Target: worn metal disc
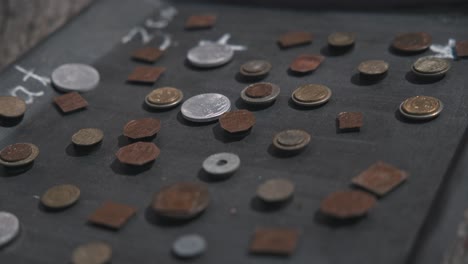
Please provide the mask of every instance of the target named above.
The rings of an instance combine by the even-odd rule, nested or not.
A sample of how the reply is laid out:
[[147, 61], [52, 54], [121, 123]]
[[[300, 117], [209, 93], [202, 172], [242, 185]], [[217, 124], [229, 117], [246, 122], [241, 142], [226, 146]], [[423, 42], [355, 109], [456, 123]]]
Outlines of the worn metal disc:
[[239, 169], [240, 165], [240, 158], [236, 154], [230, 153], [218, 153], [210, 156], [204, 161], [202, 166], [204, 170], [208, 173], [212, 175], [216, 175], [220, 176], [234, 173]]
[[160, 154], [160, 150], [154, 143], [150, 142], [137, 142], [120, 148], [116, 154], [117, 159], [123, 164], [135, 166], [142, 166], [154, 161]]
[[423, 77], [440, 77], [446, 74], [450, 68], [450, 64], [448, 60], [429, 56], [427, 56], [418, 59], [412, 66], [412, 72], [417, 75]]
[[328, 44], [333, 47], [340, 48], [344, 47], [348, 47], [354, 44], [356, 35], [355, 33], [347, 32], [337, 32], [330, 34], [328, 37]]
[[247, 62], [240, 67], [240, 73], [245, 76], [249, 77], [260, 76], [266, 75], [271, 69], [272, 68], [271, 64], [267, 61], [263, 60], [253, 60]]
[[49, 208], [54, 209], [62, 209], [70, 206], [77, 202], [80, 196], [80, 189], [74, 185], [68, 184], [60, 185], [54, 186], [50, 188], [42, 195], [40, 200], [43, 205]]
[[18, 218], [14, 215], [11, 213], [3, 211], [1, 211], [0, 214], [0, 248], [11, 242], [13, 240], [19, 235], [20, 228], [20, 224]]
[[106, 243], [102, 242], [90, 242], [92, 243], [85, 244], [78, 247], [73, 251], [72, 258], [72, 264], [103, 264], [110, 263], [112, 255], [112, 250], [111, 246]]
[[195, 122], [208, 122], [216, 120], [223, 114], [227, 112], [231, 109], [231, 103], [229, 99], [225, 96], [221, 94], [213, 93], [206, 93], [197, 95], [190, 98], [184, 102], [181, 108], [181, 112], [184, 118], [190, 121]]
[[362, 191], [338, 191], [331, 194], [324, 199], [321, 203], [320, 207], [320, 211], [325, 215], [339, 219], [350, 219], [360, 217], [364, 215], [375, 206], [377, 202], [376, 198], [372, 195]]
[[182, 91], [176, 88], [170, 87], [161, 87], [163, 88], [158, 88], [149, 93], [145, 98], [145, 102], [148, 107], [156, 109], [165, 109], [173, 107], [179, 104], [183, 99], [183, 95]]
[[103, 140], [104, 135], [102, 130], [95, 128], [84, 128], [86, 129], [81, 129], [75, 133], [72, 137], [72, 141], [75, 145], [80, 146], [91, 146], [95, 145], [99, 143]]
[[188, 61], [195, 66], [204, 68], [215, 67], [223, 65], [229, 62], [233, 58], [234, 52], [232, 48], [227, 45], [220, 44], [216, 43], [205, 43], [207, 44], [197, 46], [189, 50], [187, 56]]
[[392, 47], [397, 50], [403, 52], [420, 52], [425, 50], [429, 48], [432, 42], [432, 36], [425, 32], [408, 32], [410, 33], [405, 33], [397, 35], [392, 43]]
[[95, 89], [99, 83], [100, 79], [99, 73], [96, 69], [89, 65], [81, 64], [74, 64], [65, 64], [55, 69], [52, 74], [52, 82], [55, 88], [61, 91], [66, 92], [74, 91], [79, 92], [85, 92]]
[[25, 101], [18, 97], [12, 96], [0, 96], [0, 117], [11, 118], [17, 118], [23, 116], [26, 110], [26, 105]]
[[276, 134], [273, 139], [273, 145], [278, 149], [285, 151], [295, 151], [300, 150], [304, 148], [310, 143], [311, 137], [306, 131], [300, 130], [286, 130]]
[[192, 258], [200, 255], [206, 250], [207, 246], [205, 239], [201, 236], [197, 234], [191, 234], [189, 235], [185, 235], [177, 239], [174, 243], [172, 247], [172, 251], [177, 257], [184, 258]]
[[16, 143], [6, 147], [0, 151], [0, 159], [7, 162], [15, 162], [23, 160], [29, 157], [32, 153], [32, 149], [29, 143]]
[[124, 127], [123, 131], [123, 135], [129, 138], [134, 140], [138, 140], [156, 136], [159, 132], [161, 128], [161, 120], [154, 118], [142, 118], [140, 119], [132, 120], [127, 123]]
[[26, 158], [18, 161], [12, 162], [5, 161], [1, 159], [0, 160], [0, 164], [6, 167], [20, 167], [25, 166], [31, 163], [36, 159], [39, 154], [39, 148], [36, 146], [32, 144], [28, 143], [25, 144], [29, 144], [31, 147], [31, 154]]
[[266, 202], [270, 202], [272, 203], [285, 201], [292, 197], [295, 189], [294, 183], [286, 179], [277, 178], [279, 179], [272, 179], [267, 181], [260, 185], [257, 189], [257, 197]]
[[386, 62], [382, 60], [367, 60], [359, 64], [358, 69], [359, 72], [364, 75], [372, 76], [381, 75], [387, 72], [389, 68], [389, 64]]
[[298, 87], [292, 94], [291, 98], [293, 102], [301, 106], [317, 106], [328, 102], [331, 97], [332, 93], [330, 89], [326, 86], [318, 84], [308, 84]]
[[420, 120], [432, 119], [439, 115], [443, 109], [443, 103], [438, 99], [433, 97], [427, 96], [416, 96], [407, 99], [400, 104], [400, 113], [404, 116], [411, 119]]
[[245, 103], [255, 105], [260, 105], [269, 104], [275, 101], [278, 96], [279, 96], [280, 92], [280, 87], [274, 84], [265, 82], [261, 82], [259, 83], [255, 83], [248, 86], [243, 89], [240, 94], [241, 98]]
[[235, 111], [228, 112], [224, 114], [219, 118], [219, 122], [222, 129], [229, 133], [234, 134], [246, 132], [250, 130], [254, 125], [256, 121], [255, 115], [251, 112], [247, 110], [237, 110]]

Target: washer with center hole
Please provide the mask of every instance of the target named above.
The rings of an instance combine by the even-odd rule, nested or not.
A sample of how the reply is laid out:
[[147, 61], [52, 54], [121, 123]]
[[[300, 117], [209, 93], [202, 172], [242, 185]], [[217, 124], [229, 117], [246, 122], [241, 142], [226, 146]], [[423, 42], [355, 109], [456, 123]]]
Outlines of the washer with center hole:
[[230, 175], [237, 171], [240, 166], [240, 158], [236, 154], [230, 153], [218, 153], [210, 156], [204, 161], [202, 166], [205, 171], [212, 176], [216, 176], [220, 177]]

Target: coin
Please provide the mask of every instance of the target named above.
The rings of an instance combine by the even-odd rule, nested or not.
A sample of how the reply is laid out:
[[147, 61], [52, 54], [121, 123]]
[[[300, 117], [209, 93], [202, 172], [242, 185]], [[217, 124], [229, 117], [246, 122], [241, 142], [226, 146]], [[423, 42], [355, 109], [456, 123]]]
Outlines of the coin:
[[139, 66], [134, 69], [132, 73], [128, 76], [127, 81], [130, 82], [146, 84], [154, 84], [159, 78], [163, 72], [165, 72], [166, 68], [162, 67], [140, 66]]
[[95, 128], [83, 128], [85, 129], [81, 129], [74, 134], [72, 136], [72, 143], [78, 146], [91, 146], [95, 145], [99, 143], [103, 140], [104, 135], [102, 131], [102, 130]]
[[0, 117], [9, 118], [15, 118], [22, 117], [24, 114], [26, 110], [26, 103], [21, 98], [13, 96], [0, 96]]
[[412, 72], [419, 76], [426, 77], [434, 77], [443, 76], [450, 68], [450, 64], [447, 60], [439, 58], [428, 56], [420, 58], [413, 64], [412, 68]]
[[387, 72], [389, 68], [389, 64], [386, 62], [382, 60], [368, 60], [360, 63], [358, 67], [358, 70], [362, 75], [371, 76], [381, 75]]
[[277, 179], [272, 179], [265, 182], [260, 185], [257, 189], [257, 197], [258, 197], [265, 202], [272, 203], [282, 202], [290, 199], [293, 195], [295, 187], [293, 183], [286, 179], [279, 178]]
[[138, 142], [125, 146], [119, 149], [119, 150], [116, 154], [117, 159], [124, 164], [136, 166], [142, 166], [151, 162], [155, 160], [159, 156], [160, 152], [159, 148], [153, 143], [149, 142]]
[[3, 211], [0, 211], [0, 248], [6, 245], [14, 240], [19, 234], [20, 229], [20, 225], [19, 221], [17, 217], [11, 213]]
[[193, 15], [188, 18], [185, 24], [185, 29], [191, 29], [189, 30], [198, 29], [204, 29], [213, 27], [216, 22], [217, 16], [212, 14], [204, 14], [202, 15]]
[[311, 140], [311, 136], [305, 131], [301, 130], [285, 130], [276, 134], [273, 139], [273, 144], [277, 149], [285, 151], [296, 151], [301, 150], [307, 146]]
[[401, 103], [400, 108], [400, 113], [409, 118], [416, 119], [430, 119], [438, 116], [443, 109], [443, 103], [438, 99], [433, 97], [427, 96], [416, 96], [407, 99]]
[[75, 249], [72, 254], [72, 264], [105, 264], [110, 263], [112, 255], [112, 250], [111, 246], [106, 243], [102, 242], [92, 242], [80, 246]]
[[302, 85], [297, 88], [292, 94], [291, 98], [293, 102], [301, 106], [317, 106], [328, 102], [331, 97], [332, 93], [330, 89], [327, 86], [319, 84], [305, 84], [307, 85]]
[[280, 87], [274, 84], [265, 82], [256, 83], [249, 85], [242, 90], [240, 95], [242, 100], [247, 104], [256, 105], [267, 105], [273, 103], [280, 94]]
[[263, 60], [253, 60], [245, 63], [240, 67], [240, 73], [245, 76], [248, 77], [252, 77], [263, 76], [267, 74], [271, 69], [272, 68], [271, 64], [267, 61]]
[[96, 69], [89, 65], [72, 63], [73, 64], [65, 64], [55, 69], [52, 74], [51, 79], [53, 84], [55, 88], [63, 92], [86, 92], [95, 89], [99, 83], [100, 79], [99, 73]]
[[69, 93], [55, 97], [54, 100], [55, 103], [60, 109], [63, 113], [68, 113], [83, 109], [87, 107], [88, 105], [87, 101], [79, 94], [76, 92], [71, 92]]
[[229, 46], [224, 44], [212, 43], [207, 43], [203, 45], [199, 45], [189, 50], [187, 54], [187, 58], [190, 63], [194, 66], [204, 68], [217, 67], [225, 64], [232, 60], [234, 53], [233, 49]]
[[299, 238], [299, 230], [294, 228], [278, 227], [262, 227], [260, 228], [256, 228], [249, 249], [251, 253], [256, 254], [288, 255], [292, 255], [297, 246], [297, 242]]
[[396, 36], [392, 43], [392, 47], [397, 50], [403, 52], [418, 52], [426, 50], [430, 47], [432, 41], [432, 37], [428, 33], [422, 32], [412, 32], [400, 34]]
[[171, 87], [161, 87], [163, 88], [158, 88], [149, 93], [145, 98], [145, 102], [149, 107], [157, 109], [164, 109], [176, 106], [183, 100], [183, 93], [179, 89]]
[[190, 219], [202, 213], [208, 206], [210, 202], [210, 197], [209, 192], [206, 186], [198, 183], [185, 182], [181, 182], [162, 188], [159, 192], [155, 194], [150, 207], [159, 215], [170, 218], [179, 219]]
[[40, 200], [43, 205], [51, 209], [61, 209], [66, 208], [76, 203], [80, 196], [80, 189], [74, 185], [68, 184], [63, 185], [57, 185], [50, 188], [42, 195]]
[[289, 32], [284, 34], [279, 37], [278, 42], [281, 48], [288, 48], [303, 45], [309, 44], [311, 43], [313, 39], [313, 35], [311, 33], [298, 31], [299, 32]]
[[263, 98], [268, 96], [272, 94], [273, 92], [273, 85], [269, 83], [255, 83], [257, 84], [249, 85], [248, 87], [245, 91], [245, 95], [246, 95], [251, 98]]
[[338, 129], [343, 132], [346, 131], [359, 131], [360, 129], [363, 125], [363, 114], [360, 112], [343, 112], [339, 113], [337, 118], [338, 122]]
[[17, 143], [8, 146], [1, 150], [0, 155], [0, 159], [7, 162], [16, 162], [27, 159], [32, 153], [32, 149], [30, 144], [24, 143]]
[[405, 181], [408, 177], [408, 173], [386, 163], [379, 161], [368, 168], [357, 176], [352, 179], [353, 184], [371, 192], [379, 196], [383, 196], [390, 192]]
[[127, 123], [124, 127], [123, 131], [123, 135], [129, 138], [134, 140], [138, 140], [156, 136], [159, 131], [160, 131], [161, 127], [161, 122], [159, 119], [151, 118], [142, 118], [140, 119], [132, 120]]
[[222, 115], [227, 112], [231, 109], [231, 103], [229, 99], [225, 96], [221, 94], [213, 93], [206, 93], [197, 95], [190, 98], [184, 102], [181, 108], [181, 112], [184, 118], [190, 121], [195, 122], [208, 122], [216, 120]]
[[9, 162], [2, 159], [0, 159], [0, 164], [6, 167], [11, 167], [9, 168], [18, 167], [22, 167], [30, 164], [36, 159], [39, 154], [39, 150], [37, 146], [33, 145], [34, 144], [26, 143], [30, 145], [31, 149], [31, 153], [27, 158], [17, 161], [13, 162]]
[[371, 195], [361, 191], [338, 191], [331, 194], [324, 199], [321, 203], [320, 207], [320, 211], [325, 215], [339, 219], [350, 219], [359, 217], [363, 216], [376, 205], [377, 202], [375, 197]]
[[113, 229], [121, 229], [130, 219], [132, 217], [136, 214], [136, 209], [130, 206], [123, 204], [115, 203], [110, 201], [106, 201], [88, 217], [88, 221], [93, 224]]
[[318, 55], [302, 54], [293, 60], [289, 67], [290, 70], [295, 73], [305, 74], [316, 70], [324, 60], [325, 58], [324, 56]]
[[185, 235], [180, 237], [173, 243], [172, 250], [174, 254], [178, 257], [183, 258], [192, 258], [200, 255], [206, 250], [207, 246], [205, 239], [201, 236], [197, 234], [191, 234], [189, 235]]
[[235, 154], [222, 152], [224, 153], [220, 153], [214, 154], [205, 159], [202, 165], [203, 169], [208, 173], [215, 176], [220, 176], [219, 178], [225, 178], [223, 176], [232, 174], [238, 170], [240, 166], [240, 158]]
[[467, 57], [468, 55], [468, 41], [466, 40], [464, 41], [456, 41], [456, 45], [455, 48], [457, 57]]
[[147, 46], [137, 50], [132, 54], [132, 58], [135, 60], [149, 63], [153, 63], [157, 61], [162, 55], [163, 51], [157, 48], [149, 46]]
[[348, 47], [353, 45], [355, 41], [355, 33], [347, 32], [334, 32], [328, 36], [328, 44], [333, 47], [339, 48]]
[[234, 134], [235, 133], [242, 133], [248, 131], [252, 128], [256, 121], [255, 115], [251, 112], [247, 110], [238, 110], [236, 111], [228, 112], [222, 115], [219, 119], [220, 125], [226, 132]]

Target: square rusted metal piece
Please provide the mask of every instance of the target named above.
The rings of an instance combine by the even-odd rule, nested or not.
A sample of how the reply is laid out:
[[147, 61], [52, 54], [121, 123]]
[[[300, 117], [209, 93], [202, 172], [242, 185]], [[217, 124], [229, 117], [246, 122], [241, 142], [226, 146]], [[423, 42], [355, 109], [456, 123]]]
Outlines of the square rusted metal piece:
[[213, 27], [216, 22], [218, 16], [210, 14], [205, 14], [203, 15], [193, 15], [188, 18], [185, 24], [185, 29], [191, 29], [189, 30], [196, 29], [205, 29]]
[[370, 167], [366, 170], [359, 174], [359, 175], [352, 179], [352, 183], [355, 185], [373, 193], [379, 196], [383, 196], [390, 192], [406, 180], [408, 176], [407, 172], [401, 170], [383, 162], [380, 161], [370, 166]]
[[299, 230], [292, 228], [257, 228], [254, 233], [254, 235], [250, 245], [250, 252], [254, 254], [261, 254], [284, 255], [291, 255], [295, 250], [297, 246], [297, 242], [299, 237]]
[[88, 105], [87, 101], [78, 93], [76, 92], [71, 92], [60, 96], [58, 96], [53, 99], [55, 103], [60, 109], [63, 113], [68, 113], [86, 108]]
[[149, 84], [154, 84], [159, 78], [161, 74], [165, 71], [165, 67], [155, 67], [143, 66], [139, 66], [134, 69], [134, 70], [129, 76], [127, 80], [130, 82], [142, 83]]
[[147, 46], [142, 48], [141, 48], [133, 52], [132, 57], [135, 60], [149, 63], [153, 63], [157, 61], [162, 55], [163, 51], [158, 48]]
[[341, 112], [340, 114], [339, 112], [337, 119], [338, 125], [338, 129], [343, 132], [354, 131], [359, 131], [360, 129], [363, 125], [363, 114], [360, 112]]
[[115, 203], [110, 201], [107, 201], [100, 206], [88, 219], [89, 222], [96, 225], [102, 226], [113, 229], [119, 229], [123, 227], [128, 221], [131, 217], [135, 215], [136, 209], [127, 205]]
[[457, 41], [456, 44], [456, 53], [458, 57], [468, 57], [468, 40], [463, 40], [465, 41]]
[[313, 39], [313, 35], [311, 33], [307, 32], [289, 32], [284, 34], [279, 37], [278, 42], [281, 48], [288, 48], [303, 45], [309, 44], [311, 43]]

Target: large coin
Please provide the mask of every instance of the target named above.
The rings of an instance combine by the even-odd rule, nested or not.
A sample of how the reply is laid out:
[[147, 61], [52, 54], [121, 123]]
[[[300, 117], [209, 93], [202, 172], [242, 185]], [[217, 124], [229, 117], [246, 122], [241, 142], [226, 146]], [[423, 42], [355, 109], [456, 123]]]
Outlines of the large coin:
[[405, 33], [397, 35], [393, 41], [392, 47], [399, 51], [404, 52], [419, 52], [428, 49], [432, 42], [432, 37], [428, 33], [422, 32], [411, 32], [409, 33]]
[[181, 112], [184, 118], [190, 121], [195, 122], [208, 122], [216, 120], [222, 115], [227, 112], [231, 109], [231, 103], [229, 99], [225, 96], [221, 94], [213, 93], [207, 93], [194, 96], [190, 98], [184, 102], [181, 108]]
[[428, 119], [433, 118], [440, 114], [443, 108], [442, 102], [438, 99], [433, 97], [427, 96], [416, 96], [407, 99], [401, 103], [400, 108], [400, 112], [406, 117], [414, 119]]
[[52, 81], [55, 87], [59, 90], [65, 92], [73, 91], [80, 92], [86, 92], [96, 88], [100, 80], [100, 76], [97, 70], [91, 66], [83, 64], [66, 64], [59, 67], [53, 71], [52, 76]]
[[450, 65], [448, 61], [444, 59], [433, 57], [426, 56], [428, 57], [423, 57], [418, 59], [413, 65], [413, 72], [421, 74], [430, 75], [437, 74], [443, 74], [449, 69]]
[[19, 233], [20, 229], [20, 226], [19, 221], [16, 216], [8, 212], [6, 212], [2, 211], [1, 213], [0, 211], [0, 247], [4, 246], [10, 242], [15, 238], [16, 238]]
[[207, 44], [197, 46], [193, 48], [188, 51], [187, 58], [194, 66], [207, 68], [208, 67], [215, 67], [220, 66], [229, 62], [233, 57], [234, 53], [233, 49], [226, 45], [214, 43], [205, 43]]

